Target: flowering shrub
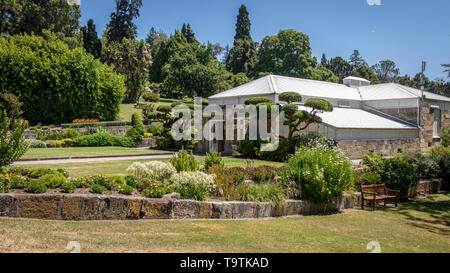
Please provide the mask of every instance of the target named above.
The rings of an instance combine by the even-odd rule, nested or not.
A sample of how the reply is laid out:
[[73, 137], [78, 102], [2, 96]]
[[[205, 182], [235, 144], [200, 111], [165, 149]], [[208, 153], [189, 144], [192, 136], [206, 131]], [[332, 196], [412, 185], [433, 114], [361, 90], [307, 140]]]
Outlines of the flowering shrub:
[[278, 168], [270, 166], [261, 166], [259, 167], [251, 168], [247, 170], [247, 173], [250, 179], [257, 183], [268, 182], [272, 181], [273, 180], [278, 176], [280, 175], [283, 170], [283, 168]]
[[293, 196], [304, 198], [318, 203], [323, 202], [330, 202], [332, 198], [339, 195], [344, 191], [352, 189], [354, 183], [353, 178], [353, 174], [350, 161], [344, 154], [337, 150], [319, 146], [311, 148], [304, 147], [299, 150], [296, 155], [290, 158], [287, 163], [283, 178], [283, 182], [288, 183], [293, 182], [294, 186], [298, 191], [300, 196]]
[[99, 119], [77, 119], [73, 120], [73, 123], [94, 123], [99, 122]]
[[195, 172], [182, 172], [174, 174], [170, 179], [171, 184], [172, 188], [182, 196], [182, 198], [198, 200], [205, 200], [208, 196], [209, 192], [213, 192], [215, 190], [215, 186], [214, 181], [215, 175], [210, 175], [197, 171]]
[[176, 169], [174, 168], [172, 164], [159, 161], [150, 161], [145, 163], [135, 162], [128, 167], [127, 171], [134, 176], [139, 179], [145, 179], [150, 178], [160, 180], [168, 179], [172, 174], [176, 173]]

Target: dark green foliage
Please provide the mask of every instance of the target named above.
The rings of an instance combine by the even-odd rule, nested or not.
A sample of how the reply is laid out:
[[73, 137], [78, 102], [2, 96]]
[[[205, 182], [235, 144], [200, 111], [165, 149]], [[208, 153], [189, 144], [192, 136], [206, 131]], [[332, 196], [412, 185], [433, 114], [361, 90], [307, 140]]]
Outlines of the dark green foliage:
[[66, 182], [61, 185], [61, 190], [62, 188], [63, 192], [68, 193], [73, 193], [73, 190], [77, 187], [72, 183], [70, 182]]
[[154, 137], [161, 136], [163, 132], [163, 127], [160, 125], [152, 125], [148, 127], [148, 132], [153, 134]]
[[133, 142], [137, 142], [142, 140], [143, 136], [143, 134], [139, 134], [141, 133], [135, 128], [131, 128], [131, 129], [127, 131], [125, 136], [133, 140]]
[[172, 165], [174, 166], [178, 173], [179, 172], [187, 171], [191, 171], [193, 172], [198, 170], [198, 165], [196, 160], [192, 153], [189, 156], [187, 152], [185, 149], [179, 151], [177, 155], [175, 155], [169, 160]]
[[383, 170], [381, 174], [381, 178], [383, 183], [385, 183], [388, 188], [405, 192], [411, 187], [417, 185], [419, 181], [419, 176], [416, 170], [413, 165], [406, 160], [400, 156], [396, 156], [392, 158], [383, 159], [384, 163]]
[[271, 36], [266, 36], [262, 41], [258, 51], [258, 62], [255, 67], [255, 75], [263, 75], [269, 73], [280, 75], [316, 80], [320, 80], [332, 82], [338, 82], [338, 79], [328, 68], [321, 66], [317, 68], [317, 60], [311, 54], [311, 50], [309, 38], [306, 34], [292, 30], [281, 30], [277, 35]]
[[246, 100], [245, 101], [245, 105], [257, 105], [263, 103], [268, 103], [272, 102], [272, 99], [267, 97], [252, 97], [254, 98], [250, 98]]
[[235, 34], [233, 47], [228, 53], [226, 60], [226, 65], [228, 70], [234, 74], [243, 73], [248, 76], [252, 76], [253, 72], [257, 59], [256, 43], [252, 39], [250, 34], [251, 22], [250, 24], [249, 14], [245, 5], [241, 5], [237, 18], [236, 29], [236, 34]]
[[132, 103], [136, 103], [139, 99], [141, 95], [148, 76], [148, 71], [151, 64], [151, 54], [147, 44], [142, 40], [138, 41], [133, 39], [124, 39], [119, 42], [113, 42], [104, 47], [102, 54], [102, 60], [107, 63], [113, 65], [118, 72], [125, 75], [127, 79], [125, 83], [127, 88], [124, 100], [124, 102]]
[[122, 137], [113, 135], [106, 132], [99, 132], [94, 134], [81, 136], [74, 139], [72, 145], [75, 147], [90, 147], [109, 146], [113, 146], [132, 147], [134, 143], [132, 139], [126, 137]]
[[81, 28], [81, 31], [83, 35], [83, 46], [87, 52], [91, 54], [97, 59], [101, 57], [101, 53], [102, 45], [97, 33], [96, 28], [96, 27], [93, 20], [89, 19], [87, 24], [88, 25]]
[[379, 84], [380, 82], [377, 75], [376, 75], [374, 69], [366, 65], [361, 65], [357, 67], [357, 68], [353, 70], [352, 75], [353, 76], [363, 78], [368, 80], [371, 81], [371, 84]]
[[11, 121], [7, 118], [5, 109], [4, 111], [0, 111], [0, 167], [9, 165], [13, 162], [21, 157], [25, 153], [28, 148], [28, 146], [23, 135], [23, 132], [26, 126], [25, 122], [19, 121], [14, 124], [12, 132], [8, 134], [8, 131], [11, 126]]
[[160, 112], [167, 114], [171, 112], [172, 111], [172, 107], [167, 105], [161, 105], [157, 107], [157, 111]]
[[214, 166], [218, 166], [222, 168], [224, 168], [224, 163], [220, 153], [217, 153], [213, 148], [211, 152], [206, 154], [205, 163], [205, 169], [207, 170], [212, 167]]
[[158, 94], [152, 93], [146, 93], [142, 96], [143, 98], [146, 102], [158, 102], [160, 100], [160, 96]]
[[125, 183], [129, 186], [134, 187], [132, 188], [136, 188], [137, 184], [136, 179], [132, 176], [125, 176], [124, 179], [125, 179]]
[[93, 186], [92, 184], [91, 190], [93, 193], [102, 194], [107, 190], [106, 187], [102, 186], [103, 185], [94, 184]]
[[39, 194], [47, 192], [47, 188], [44, 182], [39, 180], [30, 180], [26, 185], [26, 190], [31, 193]]
[[2, 34], [13, 35], [25, 33], [41, 35], [45, 30], [49, 30], [60, 35], [69, 41], [77, 40], [77, 34], [79, 27], [79, 19], [81, 15], [80, 5], [76, 4], [72, 4], [68, 1], [49, 0], [45, 1], [29, 0], [2, 0], [0, 5], [2, 13], [0, 24], [0, 31]]
[[141, 116], [137, 113], [133, 113], [132, 115], [132, 119], [131, 124], [134, 129], [140, 134], [143, 135], [145, 132], [145, 128], [143, 123], [142, 120]]
[[353, 69], [351, 64], [349, 63], [341, 57], [337, 55], [337, 57], [331, 59], [328, 68], [339, 78], [339, 82], [342, 83], [344, 78], [345, 78], [351, 75]]
[[441, 129], [441, 142], [442, 146], [447, 148], [448, 147], [450, 146], [450, 127], [445, 127]]
[[46, 38], [35, 36], [24, 35], [5, 38], [0, 38], [0, 87], [1, 93], [11, 93], [17, 96], [22, 103], [24, 112], [23, 117], [33, 123], [49, 123], [57, 124], [81, 118], [97, 118], [101, 120], [114, 120], [119, 112], [119, 108], [124, 92], [124, 81], [123, 77], [115, 73], [113, 69], [97, 60], [80, 48], [70, 50], [66, 44], [60, 41], [51, 33]]
[[279, 95], [279, 99], [280, 101], [284, 101], [288, 103], [289, 104], [295, 102], [300, 102], [302, 101], [302, 97], [299, 93], [293, 92], [284, 92]]
[[328, 112], [332, 112], [333, 110], [333, 106], [330, 102], [323, 99], [314, 98], [310, 98], [312, 99], [308, 99], [305, 103], [305, 106], [308, 107], [312, 108], [315, 110], [319, 110]]
[[168, 38], [167, 34], [162, 31], [163, 30], [156, 31], [154, 27], [152, 27], [149, 32], [148, 37], [147, 35], [146, 41], [150, 46], [151, 51], [153, 58], [155, 55], [155, 54], [159, 48], [161, 43], [162, 42], [167, 40]]
[[426, 156], [419, 152], [405, 152], [397, 155], [408, 162], [414, 167], [415, 171], [418, 175], [420, 180], [428, 180], [432, 179], [437, 178], [439, 170], [439, 166], [433, 159]]
[[294, 182], [302, 198], [310, 200], [317, 203], [327, 203], [331, 202], [332, 198], [336, 197], [346, 190], [352, 190], [354, 186], [353, 173], [351, 163], [345, 156], [338, 151], [321, 147], [307, 148], [300, 148], [296, 154], [287, 161], [284, 177], [283, 179], [284, 183]]
[[20, 118], [23, 113], [22, 109], [23, 103], [21, 103], [15, 95], [7, 93], [0, 93], [0, 111], [6, 110], [6, 115], [14, 122]]
[[399, 70], [396, 66], [395, 62], [391, 60], [384, 60], [382, 61], [381, 61], [377, 64], [373, 66], [372, 67], [379, 79], [382, 83], [391, 82], [399, 75]]
[[190, 43], [198, 43], [197, 39], [195, 38], [195, 34], [192, 29], [190, 25], [191, 24], [183, 24], [181, 31], [181, 32], [186, 39], [187, 42]]
[[137, 32], [137, 27], [133, 21], [136, 18], [140, 16], [139, 10], [142, 6], [142, 0], [116, 0], [116, 11], [110, 14], [111, 19], [107, 27], [107, 31], [106, 35], [109, 43], [114, 42], [121, 42], [123, 38], [130, 39], [135, 39]]

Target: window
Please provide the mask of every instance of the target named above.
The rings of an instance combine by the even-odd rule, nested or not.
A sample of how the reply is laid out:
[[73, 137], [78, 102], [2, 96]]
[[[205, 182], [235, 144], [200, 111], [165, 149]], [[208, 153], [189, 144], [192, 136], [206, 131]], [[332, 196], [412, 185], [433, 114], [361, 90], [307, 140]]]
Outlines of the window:
[[436, 108], [435, 108], [433, 112], [434, 112], [433, 130], [433, 138], [440, 138], [441, 124], [441, 110]]

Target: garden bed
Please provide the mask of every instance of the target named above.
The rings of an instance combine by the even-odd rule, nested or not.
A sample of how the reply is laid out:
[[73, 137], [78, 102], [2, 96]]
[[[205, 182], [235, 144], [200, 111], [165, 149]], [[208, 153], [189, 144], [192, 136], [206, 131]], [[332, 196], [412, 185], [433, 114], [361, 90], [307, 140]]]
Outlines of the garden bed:
[[277, 208], [268, 203], [229, 201], [202, 201], [171, 199], [161, 198], [157, 199], [127, 196], [119, 196], [84, 194], [29, 194], [9, 193], [0, 195], [0, 217], [12, 217], [55, 220], [117, 220], [160, 219], [244, 219], [316, 214], [335, 212], [341, 210], [355, 207], [360, 201], [360, 195], [354, 194], [344, 194], [327, 204], [318, 204], [305, 200], [286, 200], [283, 206]]

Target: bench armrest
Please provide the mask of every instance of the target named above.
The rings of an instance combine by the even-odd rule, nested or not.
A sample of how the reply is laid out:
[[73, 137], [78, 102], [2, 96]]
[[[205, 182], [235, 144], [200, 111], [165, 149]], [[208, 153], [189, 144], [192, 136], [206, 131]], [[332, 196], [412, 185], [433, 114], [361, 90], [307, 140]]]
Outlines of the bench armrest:
[[361, 191], [363, 195], [364, 194], [367, 194], [375, 196], [378, 194], [374, 192], [365, 191]]

